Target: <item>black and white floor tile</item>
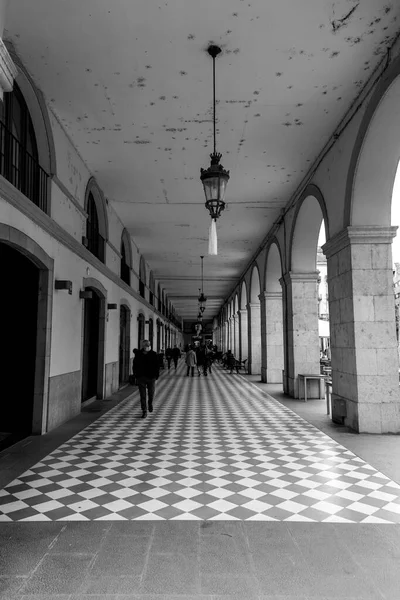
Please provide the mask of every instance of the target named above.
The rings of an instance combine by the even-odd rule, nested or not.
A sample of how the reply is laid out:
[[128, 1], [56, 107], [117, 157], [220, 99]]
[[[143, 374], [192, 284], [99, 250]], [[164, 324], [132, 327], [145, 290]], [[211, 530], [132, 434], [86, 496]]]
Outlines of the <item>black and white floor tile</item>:
[[157, 386], [154, 412], [141, 419], [138, 391], [87, 427], [0, 491], [0, 521], [175, 520], [243, 520], [363, 523], [400, 523], [400, 486], [240, 376], [215, 368], [211, 376], [188, 378], [182, 361], [177, 371], [163, 372]]

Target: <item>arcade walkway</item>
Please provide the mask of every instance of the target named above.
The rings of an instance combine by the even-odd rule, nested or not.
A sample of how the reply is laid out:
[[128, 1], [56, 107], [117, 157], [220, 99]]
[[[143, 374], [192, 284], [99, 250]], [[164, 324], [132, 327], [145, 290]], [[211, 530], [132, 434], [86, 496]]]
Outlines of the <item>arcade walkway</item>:
[[[154, 412], [142, 421], [137, 390], [47, 454], [31, 452], [29, 468], [15, 472], [0, 492], [0, 597], [9, 600], [101, 600], [255, 598], [288, 600], [341, 598], [398, 599], [400, 587], [400, 485], [241, 376], [229, 374], [217, 367], [211, 376], [186, 378], [182, 360], [177, 372], [161, 372]], [[12, 453], [0, 453], [0, 469], [6, 465]]]

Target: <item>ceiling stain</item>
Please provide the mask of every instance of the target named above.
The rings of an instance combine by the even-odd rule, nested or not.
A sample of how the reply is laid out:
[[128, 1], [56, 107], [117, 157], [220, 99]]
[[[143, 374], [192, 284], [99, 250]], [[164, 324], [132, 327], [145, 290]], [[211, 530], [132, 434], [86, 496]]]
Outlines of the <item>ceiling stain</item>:
[[331, 22], [332, 29], [333, 33], [337, 33], [340, 29], [346, 26], [347, 26], [348, 22], [358, 7], [360, 3], [359, 1], [346, 15], [339, 19], [333, 19]]

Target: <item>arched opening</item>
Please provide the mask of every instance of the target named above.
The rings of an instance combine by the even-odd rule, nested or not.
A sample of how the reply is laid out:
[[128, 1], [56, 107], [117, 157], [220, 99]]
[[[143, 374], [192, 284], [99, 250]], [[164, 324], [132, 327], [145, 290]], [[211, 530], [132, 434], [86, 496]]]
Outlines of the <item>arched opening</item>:
[[83, 239], [83, 243], [88, 250], [103, 263], [105, 262], [105, 245], [108, 235], [108, 223], [107, 212], [103, 195], [100, 189], [93, 178], [88, 181], [85, 197], [85, 209], [88, 215], [86, 223], [86, 235]]
[[145, 262], [143, 257], [142, 255], [140, 259], [139, 276], [139, 293], [144, 299], [145, 297], [146, 273]]
[[103, 394], [104, 362], [105, 328], [105, 297], [98, 287], [94, 287], [89, 284], [85, 286], [85, 292], [92, 294], [83, 300], [83, 337], [82, 360], [82, 384], [81, 401], [84, 402], [90, 401], [95, 398], [102, 398]]
[[250, 296], [248, 306], [248, 372], [252, 374], [261, 374], [261, 327], [260, 304], [260, 275], [256, 265], [252, 268], [250, 287]]
[[145, 319], [144, 314], [140, 313], [137, 318], [138, 324], [138, 329], [137, 348], [140, 349], [141, 345], [141, 341], [145, 339]]
[[0, 449], [32, 433], [35, 388], [36, 356], [38, 325], [39, 269], [32, 261], [15, 248], [1, 242], [0, 249], [1, 278], [3, 290], [9, 292], [0, 294], [0, 305], [3, 318], [1, 330], [1, 337], [2, 355], [1, 364], [3, 376], [1, 384], [2, 390]]
[[39, 163], [39, 155], [34, 126], [27, 104], [17, 82], [14, 82], [13, 90], [4, 94], [4, 101], [0, 103], [0, 173], [44, 212], [48, 212], [48, 175]]
[[123, 281], [129, 285], [130, 285], [130, 272], [132, 265], [131, 249], [129, 236], [126, 230], [124, 230], [121, 239], [121, 245], [120, 252], [121, 256], [120, 269], [120, 276]]
[[262, 380], [268, 383], [282, 383], [282, 374], [284, 367], [284, 353], [283, 320], [282, 287], [280, 281], [282, 277], [282, 266], [281, 257], [277, 242], [273, 242], [269, 247], [266, 260], [265, 289], [264, 299], [265, 303], [266, 322], [265, 327], [265, 340], [262, 341], [266, 349], [264, 363], [262, 366]]
[[[320, 349], [318, 323], [318, 285], [317, 258], [318, 240], [325, 212], [322, 196], [319, 191], [312, 194], [306, 192], [299, 205], [292, 230], [289, 256], [290, 270], [283, 279], [284, 283], [285, 338], [284, 353], [284, 392], [296, 398], [305, 396], [304, 379], [298, 374], [320, 374]], [[308, 379], [307, 384], [307, 399], [322, 397], [321, 381], [317, 379]]]
[[119, 349], [119, 386], [126, 384], [129, 378], [130, 358], [130, 311], [128, 307], [122, 304], [120, 305], [120, 326]]
[[239, 352], [240, 360], [248, 359], [248, 340], [249, 336], [248, 329], [248, 313], [247, 304], [248, 304], [246, 283], [243, 281], [241, 286], [240, 295], [239, 322]]
[[151, 270], [149, 277], [149, 302], [153, 307], [155, 304], [155, 283], [153, 273]]
[[[392, 255], [394, 279], [393, 281], [395, 301], [395, 320], [396, 330], [397, 352], [399, 363], [400, 365], [400, 241], [399, 228], [396, 236], [393, 240], [392, 247]], [[400, 161], [398, 164], [392, 195], [391, 216], [391, 225], [398, 227], [400, 226]]]

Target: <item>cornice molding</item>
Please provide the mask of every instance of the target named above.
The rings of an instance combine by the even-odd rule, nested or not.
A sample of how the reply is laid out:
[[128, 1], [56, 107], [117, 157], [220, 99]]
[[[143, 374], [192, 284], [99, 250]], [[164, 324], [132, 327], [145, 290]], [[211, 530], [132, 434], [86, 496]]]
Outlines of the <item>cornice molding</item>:
[[322, 247], [323, 253], [328, 259], [350, 245], [355, 244], [391, 244], [393, 239], [396, 236], [397, 226], [350, 226], [338, 233], [325, 243]]
[[11, 57], [2, 39], [0, 37], [0, 95], [2, 99], [3, 93], [12, 91], [13, 87], [13, 82], [19, 72]]
[[127, 293], [132, 297], [161, 318], [164, 323], [168, 322], [161, 313], [137, 292], [124, 282], [112, 271], [69, 234], [63, 228], [19, 191], [1, 175], [0, 175], [0, 193], [3, 199], [23, 214], [56, 240], [97, 270]]

